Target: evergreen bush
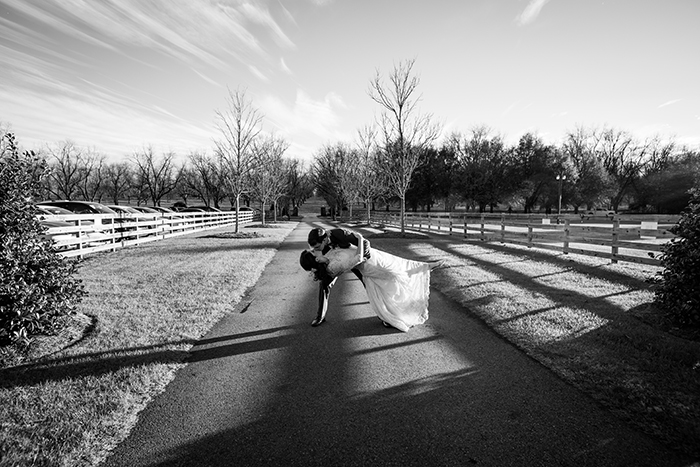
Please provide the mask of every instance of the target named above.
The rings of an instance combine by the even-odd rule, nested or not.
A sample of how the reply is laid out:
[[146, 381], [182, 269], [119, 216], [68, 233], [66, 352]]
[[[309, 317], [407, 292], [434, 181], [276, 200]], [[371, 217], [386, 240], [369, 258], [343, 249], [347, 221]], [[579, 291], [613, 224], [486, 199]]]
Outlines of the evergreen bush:
[[46, 230], [39, 222], [32, 200], [38, 189], [41, 178], [48, 170], [45, 161], [33, 152], [20, 153], [13, 135], [7, 132], [0, 139], [0, 252], [0, 346], [12, 345], [21, 348], [27, 348], [31, 342], [31, 337], [40, 334], [53, 334], [58, 328], [62, 318], [72, 313], [84, 294], [82, 283], [75, 276], [77, 261], [64, 259], [56, 253], [50, 241], [42, 238]]
[[662, 248], [661, 264], [664, 269], [655, 280], [656, 284], [655, 297], [656, 301], [674, 322], [683, 326], [700, 326], [700, 193], [699, 189], [692, 189], [689, 206], [682, 214], [679, 222], [669, 230], [677, 236]]

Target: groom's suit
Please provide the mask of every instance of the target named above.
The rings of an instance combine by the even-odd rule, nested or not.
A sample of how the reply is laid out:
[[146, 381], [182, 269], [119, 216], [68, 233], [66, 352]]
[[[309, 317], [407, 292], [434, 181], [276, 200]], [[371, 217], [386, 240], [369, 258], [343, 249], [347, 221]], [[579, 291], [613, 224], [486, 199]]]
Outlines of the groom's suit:
[[[327, 253], [331, 248], [349, 248], [351, 244], [359, 247], [358, 238], [352, 231], [345, 229], [337, 228], [328, 231], [330, 242], [322, 251], [323, 254]], [[331, 288], [335, 283], [338, 278], [331, 278], [327, 277], [320, 281], [317, 316], [312, 325], [315, 326], [322, 323], [326, 315]], [[367, 260], [370, 256], [370, 245], [369, 241], [363, 238], [364, 256]], [[352, 271], [364, 285], [362, 274], [359, 269], [353, 267]]]

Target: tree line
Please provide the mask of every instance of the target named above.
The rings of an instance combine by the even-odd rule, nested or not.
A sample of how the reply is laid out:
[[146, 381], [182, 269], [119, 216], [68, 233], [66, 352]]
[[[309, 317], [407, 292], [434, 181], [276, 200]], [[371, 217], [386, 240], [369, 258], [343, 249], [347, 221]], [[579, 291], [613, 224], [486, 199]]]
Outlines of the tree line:
[[[275, 134], [264, 132], [262, 126], [263, 117], [243, 90], [229, 91], [226, 108], [216, 111], [216, 126], [218, 133], [213, 143], [213, 151], [193, 151], [183, 159], [173, 152], [157, 153], [151, 145], [133, 152], [125, 161], [109, 162], [104, 154], [89, 148], [83, 148], [68, 140], [49, 145], [37, 152], [49, 168], [40, 181], [38, 197], [45, 200], [52, 199], [81, 200], [110, 204], [130, 203], [159, 206], [164, 199], [180, 198], [186, 204], [194, 198], [206, 206], [218, 208], [228, 202], [233, 209], [256, 202], [262, 206], [263, 220], [268, 207], [273, 208], [275, 213], [296, 208], [313, 194], [313, 187], [302, 160], [283, 157], [290, 144]], [[9, 133], [9, 125], [1, 125], [2, 136]]]
[[580, 210], [604, 209], [618, 212], [622, 209], [644, 213], [679, 213], [689, 204], [691, 189], [700, 183], [700, 152], [659, 136], [639, 140], [629, 132], [609, 127], [577, 127], [567, 133], [560, 144], [548, 144], [535, 133], [525, 133], [516, 144], [508, 144], [503, 137], [484, 125], [476, 126], [465, 132], [452, 132], [439, 145], [435, 143], [440, 130], [432, 115], [420, 114], [417, 109], [419, 80], [413, 72], [413, 60], [396, 64], [384, 81], [379, 73], [370, 83], [368, 94], [381, 108], [377, 121], [357, 131], [355, 141], [328, 143], [314, 155], [311, 172], [315, 184], [328, 203], [337, 211], [360, 202], [364, 204], [369, 220], [370, 208], [378, 201], [400, 203], [402, 224], [406, 205], [409, 209], [453, 211], [457, 206], [482, 212], [504, 209], [530, 213], [536, 210], [556, 212], [561, 206], [578, 214]]
[[570, 210], [576, 213], [583, 209], [628, 210], [647, 213], [677, 213], [686, 207], [690, 198], [688, 190], [699, 183], [700, 152], [659, 136], [638, 140], [630, 132], [609, 127], [577, 127], [567, 133], [560, 144], [548, 144], [534, 132], [523, 135], [514, 145], [485, 125], [476, 126], [465, 132], [453, 132], [437, 143], [442, 128], [431, 114], [420, 113], [419, 79], [414, 72], [414, 59], [397, 63], [385, 77], [378, 70], [368, 84], [367, 94], [379, 107], [378, 119], [358, 130], [354, 141], [329, 142], [317, 150], [308, 169], [301, 160], [283, 157], [290, 144], [279, 136], [262, 131], [263, 116], [241, 88], [229, 92], [225, 108], [215, 111], [217, 135], [211, 152], [197, 150], [187, 155], [184, 162], [173, 152], [157, 154], [151, 146], [134, 152], [126, 161], [108, 163], [104, 155], [65, 140], [41, 151], [51, 169], [41, 183], [44, 198], [79, 199], [117, 204], [122, 201], [159, 205], [163, 199], [200, 200], [204, 205], [217, 207], [228, 202], [235, 209], [257, 201], [262, 207], [275, 206], [275, 213], [296, 208], [315, 193], [321, 195], [335, 213], [346, 207], [363, 206], [368, 221], [377, 202], [400, 205], [402, 225], [406, 209], [451, 211], [458, 207], [482, 212], [503, 209], [524, 212]]
[[[562, 146], [547, 144], [535, 134], [527, 133], [514, 145], [506, 144], [502, 136], [494, 135], [486, 126], [478, 126], [465, 133], [452, 133], [442, 145], [423, 148], [416, 158], [416, 169], [411, 175], [405, 198], [409, 207], [414, 210], [452, 210], [458, 205], [483, 212], [506, 206], [527, 213], [537, 209], [556, 210], [560, 192], [563, 205], [577, 213], [583, 209], [629, 210], [646, 213], [679, 213], [690, 200], [689, 189], [696, 185], [700, 168], [700, 152], [654, 138], [639, 142], [626, 132], [609, 128], [593, 129], [578, 128], [567, 135]], [[340, 208], [359, 201], [372, 203], [380, 199], [399, 199], [396, 190], [391, 190], [389, 156], [391, 148], [375, 146], [374, 152], [367, 150], [368, 144], [359, 137], [357, 144], [341, 142], [327, 145], [315, 155], [313, 166], [315, 178], [328, 202]]]

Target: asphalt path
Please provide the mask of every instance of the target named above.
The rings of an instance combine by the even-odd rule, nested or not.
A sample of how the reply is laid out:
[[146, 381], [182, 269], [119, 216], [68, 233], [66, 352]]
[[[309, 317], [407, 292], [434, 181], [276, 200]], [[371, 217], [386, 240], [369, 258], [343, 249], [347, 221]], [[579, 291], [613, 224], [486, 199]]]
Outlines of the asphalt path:
[[372, 312], [361, 283], [351, 274], [344, 274], [333, 289], [327, 323], [315, 328], [309, 325], [315, 315], [318, 286], [298, 265], [299, 252], [306, 247], [306, 234], [317, 219], [305, 218], [283, 243], [251, 292], [192, 349], [189, 361], [163, 393], [147, 406], [129, 437], [114, 450], [104, 466], [652, 466], [685, 466], [681, 457], [633, 429], [491, 331], [466, 310], [437, 291], [431, 290], [429, 321], [405, 333], [385, 328]]

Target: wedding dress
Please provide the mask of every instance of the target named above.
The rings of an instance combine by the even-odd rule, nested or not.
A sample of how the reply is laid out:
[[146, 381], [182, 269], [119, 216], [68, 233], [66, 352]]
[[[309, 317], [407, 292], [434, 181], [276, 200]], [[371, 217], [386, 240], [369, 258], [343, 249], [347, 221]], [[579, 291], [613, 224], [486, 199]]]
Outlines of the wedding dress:
[[355, 267], [360, 270], [371, 307], [381, 320], [406, 333], [410, 327], [424, 323], [428, 318], [428, 310], [430, 275], [430, 267], [428, 263], [405, 259], [373, 248], [369, 259], [362, 262], [356, 247], [352, 246], [348, 248], [335, 248], [324, 254], [330, 260], [326, 267], [329, 274], [337, 276]]

